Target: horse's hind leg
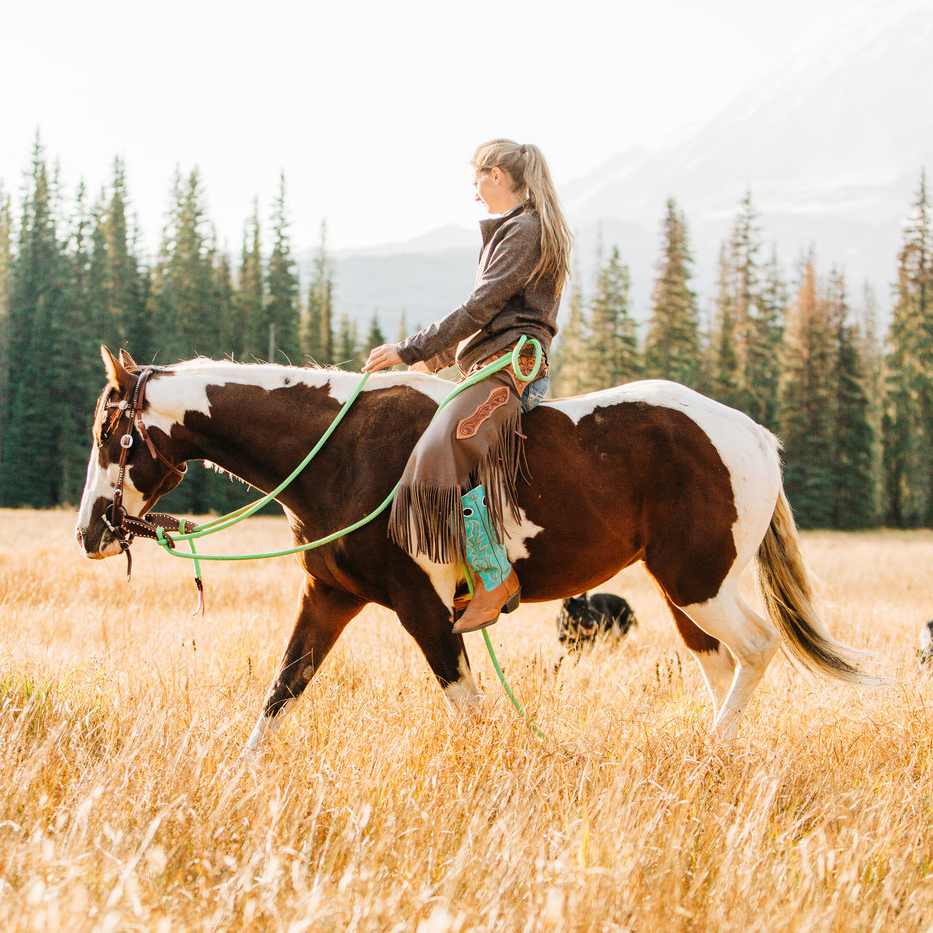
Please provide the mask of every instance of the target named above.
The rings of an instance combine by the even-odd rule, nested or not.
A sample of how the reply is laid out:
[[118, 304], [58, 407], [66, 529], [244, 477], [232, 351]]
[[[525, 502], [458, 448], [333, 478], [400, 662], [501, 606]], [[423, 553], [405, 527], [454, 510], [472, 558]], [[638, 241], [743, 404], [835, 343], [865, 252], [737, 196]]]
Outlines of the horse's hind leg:
[[739, 721], [766, 669], [781, 644], [777, 630], [747, 605], [739, 594], [734, 581], [727, 579], [717, 595], [706, 602], [680, 607], [704, 632], [723, 643], [735, 659], [736, 669], [731, 685], [715, 717], [714, 728], [724, 739], [735, 736]]
[[244, 755], [255, 753], [266, 739], [276, 731], [285, 715], [312, 678], [341, 633], [352, 618], [357, 615], [366, 603], [357, 598], [322, 584], [309, 577], [300, 594], [298, 615], [275, 680], [269, 690], [261, 713], [244, 749]]
[[712, 697], [714, 718], [719, 714], [733, 681], [735, 672], [735, 660], [724, 644], [697, 626], [689, 616], [672, 602], [665, 592], [665, 599], [672, 614], [682, 640], [700, 665], [703, 676]]

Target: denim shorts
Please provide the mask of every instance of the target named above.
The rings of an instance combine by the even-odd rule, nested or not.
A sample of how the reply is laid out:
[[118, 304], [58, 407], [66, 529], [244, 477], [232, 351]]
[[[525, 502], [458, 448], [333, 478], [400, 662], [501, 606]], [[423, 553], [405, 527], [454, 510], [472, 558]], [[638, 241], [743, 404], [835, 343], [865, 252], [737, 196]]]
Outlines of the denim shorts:
[[521, 396], [521, 405], [523, 414], [529, 412], [543, 400], [549, 388], [549, 377], [545, 376], [530, 383], [524, 390]]

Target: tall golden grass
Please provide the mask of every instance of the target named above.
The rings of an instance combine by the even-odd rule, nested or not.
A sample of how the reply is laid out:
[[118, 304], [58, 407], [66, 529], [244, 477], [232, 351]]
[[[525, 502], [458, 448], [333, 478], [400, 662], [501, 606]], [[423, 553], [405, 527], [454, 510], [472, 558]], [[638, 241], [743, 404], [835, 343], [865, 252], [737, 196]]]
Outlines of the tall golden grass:
[[[503, 697], [478, 634], [467, 640], [485, 703], [481, 717], [453, 718], [422, 657], [389, 611], [370, 606], [350, 627], [273, 742], [259, 771], [242, 770], [237, 761], [289, 633], [300, 574], [293, 560], [206, 565], [206, 617], [191, 617], [195, 602], [190, 563], [169, 558], [147, 541], [136, 544], [133, 582], [125, 584], [123, 559], [88, 563], [72, 541], [73, 516], [65, 512], [0, 511], [0, 705], [4, 734], [0, 757], [0, 930], [146, 930], [419, 931], [778, 931], [921, 930], [933, 927], [933, 685], [915, 661], [919, 625], [933, 614], [933, 535], [928, 533], [806, 534], [803, 552], [823, 582], [825, 616], [838, 638], [877, 651], [875, 670], [895, 678], [896, 686], [868, 690], [803, 676], [780, 658], [770, 667], [734, 742], [719, 746], [708, 733], [711, 707], [701, 679], [645, 573], [634, 567], [605, 586], [630, 598], [640, 624], [623, 643], [600, 645], [554, 672], [556, 604], [527, 605], [489, 630], [513, 687], [548, 738], [537, 740]], [[289, 542], [284, 521], [262, 518], [228, 548], [268, 549]]]

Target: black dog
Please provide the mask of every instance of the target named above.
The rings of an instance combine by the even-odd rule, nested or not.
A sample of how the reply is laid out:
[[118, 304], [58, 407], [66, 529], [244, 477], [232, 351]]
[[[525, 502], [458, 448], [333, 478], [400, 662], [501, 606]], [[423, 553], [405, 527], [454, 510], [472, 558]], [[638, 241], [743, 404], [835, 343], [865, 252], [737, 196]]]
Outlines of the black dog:
[[631, 606], [624, 598], [610, 593], [596, 593], [591, 597], [585, 592], [578, 596], [564, 599], [558, 618], [558, 639], [569, 650], [579, 650], [584, 644], [592, 642], [600, 633], [610, 633], [621, 639], [637, 621]]

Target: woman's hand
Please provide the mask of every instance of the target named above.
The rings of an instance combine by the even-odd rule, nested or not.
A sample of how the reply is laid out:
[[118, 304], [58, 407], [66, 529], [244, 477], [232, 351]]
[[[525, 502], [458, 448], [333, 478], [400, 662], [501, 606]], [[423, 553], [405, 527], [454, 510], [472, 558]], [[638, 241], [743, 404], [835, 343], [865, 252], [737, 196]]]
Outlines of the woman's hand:
[[374, 348], [370, 352], [368, 357], [362, 368], [362, 372], [367, 373], [375, 372], [386, 367], [398, 364], [402, 362], [401, 358], [398, 353], [397, 344], [385, 344]]
[[418, 372], [428, 374], [430, 373], [427, 363], [424, 361], [418, 361], [408, 366], [408, 371], [413, 372]]

